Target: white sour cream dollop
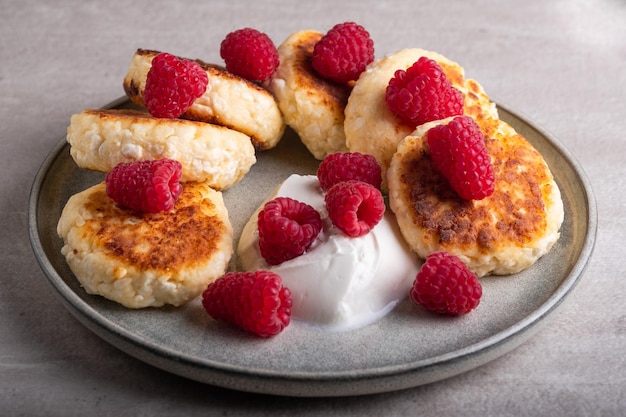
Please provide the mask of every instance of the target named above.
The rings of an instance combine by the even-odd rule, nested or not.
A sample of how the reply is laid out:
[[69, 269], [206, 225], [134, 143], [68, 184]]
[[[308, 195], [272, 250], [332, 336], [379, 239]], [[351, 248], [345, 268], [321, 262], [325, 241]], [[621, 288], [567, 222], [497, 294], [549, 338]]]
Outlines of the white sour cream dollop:
[[399, 230], [394, 215], [388, 209], [381, 221], [366, 235], [356, 238], [349, 237], [332, 225], [325, 208], [324, 198], [316, 175], [301, 176], [294, 174], [284, 181], [266, 201], [279, 196], [288, 197], [309, 204], [319, 212], [323, 223], [323, 229], [306, 253], [279, 265], [269, 265], [261, 255], [258, 244], [257, 216], [262, 206], [254, 213], [242, 231], [237, 250], [241, 268], [248, 271], [261, 270], [270, 270], [280, 275], [284, 285], [291, 290], [293, 300], [292, 319], [320, 326], [330, 331], [344, 331], [359, 328], [375, 322], [391, 311], [396, 304], [407, 296], [420, 264], [416, 255], [410, 251]]

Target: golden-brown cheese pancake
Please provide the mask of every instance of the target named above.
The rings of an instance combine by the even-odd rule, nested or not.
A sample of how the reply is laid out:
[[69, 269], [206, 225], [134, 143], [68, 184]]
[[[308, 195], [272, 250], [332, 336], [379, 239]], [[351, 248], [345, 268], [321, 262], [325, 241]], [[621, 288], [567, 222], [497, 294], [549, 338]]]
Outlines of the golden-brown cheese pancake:
[[178, 306], [198, 296], [209, 283], [223, 275], [233, 252], [233, 231], [221, 194], [204, 183], [183, 183], [183, 190], [172, 211], [154, 214], [138, 212], [120, 207], [106, 194], [105, 183], [100, 183], [70, 197], [62, 212], [57, 228], [58, 235], [65, 241], [62, 251], [70, 268], [88, 294], [97, 294], [131, 308], [156, 307], [168, 304]]
[[71, 145], [70, 150], [71, 155], [79, 167], [92, 170], [107, 172], [120, 162], [166, 158], [178, 160], [182, 166], [182, 174], [181, 181], [207, 182], [212, 187], [220, 190], [227, 189], [242, 179], [256, 161], [255, 150], [248, 137], [242, 133], [222, 126], [180, 119], [166, 119], [154, 118], [144, 111], [111, 109], [109, 110], [86, 110], [72, 116], [67, 131], [67, 141]]
[[387, 191], [386, 171], [399, 142], [412, 132], [416, 127], [403, 122], [389, 110], [385, 101], [386, 89], [390, 80], [398, 69], [406, 70], [423, 56], [430, 58], [439, 64], [454, 88], [458, 89], [464, 96], [464, 113], [478, 120], [498, 117], [496, 106], [490, 100], [479, 83], [472, 79], [466, 79], [463, 68], [458, 64], [435, 52], [417, 48], [407, 48], [386, 56], [371, 63], [357, 81], [349, 97], [345, 112], [344, 125], [347, 145], [350, 151], [370, 154], [374, 156], [381, 166], [383, 175], [382, 190]]
[[458, 256], [479, 276], [490, 274], [500, 275], [516, 273], [532, 265], [537, 259], [546, 254], [558, 239], [564, 214], [560, 191], [547, 164], [537, 150], [508, 124], [498, 119], [486, 119], [478, 123], [485, 136], [485, 145], [494, 165], [495, 191], [491, 196], [481, 200], [466, 201], [460, 198], [441, 174], [436, 171], [430, 158], [426, 132], [434, 126], [448, 123], [451, 118], [422, 125], [400, 143], [397, 151], [393, 156], [388, 174], [390, 207], [396, 215], [401, 230], [410, 247], [423, 258], [436, 251], [446, 251]]
[[316, 159], [320, 160], [330, 153], [347, 150], [343, 125], [344, 119], [344, 110], [352, 87], [347, 84], [336, 83], [320, 76], [311, 66], [311, 58], [315, 44], [322, 38], [323, 34], [313, 30], [306, 30], [292, 33], [278, 48], [280, 65], [266, 87], [275, 95], [286, 122], [299, 136], [302, 142]]
[[[195, 60], [206, 72], [209, 80], [206, 92], [192, 104], [189, 108], [181, 117], [188, 119], [221, 125], [241, 132], [250, 137], [255, 148], [262, 150], [270, 149], [276, 146], [282, 137], [285, 127], [285, 123], [275, 98], [268, 90], [252, 82], [228, 72], [223, 67], [207, 63], [200, 60]], [[133, 56], [131, 63], [123, 82], [124, 89], [128, 97], [136, 104], [143, 106], [145, 86], [147, 75], [151, 67], [152, 60], [160, 51], [138, 49]]]

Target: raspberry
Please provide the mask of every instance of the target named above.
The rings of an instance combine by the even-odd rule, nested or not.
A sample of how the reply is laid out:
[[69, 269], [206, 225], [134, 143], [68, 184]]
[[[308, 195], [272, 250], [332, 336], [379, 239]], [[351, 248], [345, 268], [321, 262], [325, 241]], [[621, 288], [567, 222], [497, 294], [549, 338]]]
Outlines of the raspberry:
[[428, 310], [438, 313], [456, 315], [466, 314], [478, 306], [482, 293], [482, 287], [476, 275], [468, 269], [466, 265], [457, 257], [446, 252], [435, 252], [428, 256], [417, 275], [409, 294], [411, 299]]
[[452, 86], [442, 69], [437, 62], [426, 57], [422, 57], [406, 70], [397, 70], [387, 86], [385, 99], [388, 107], [396, 116], [416, 126], [431, 121], [463, 114], [464, 96]]
[[144, 103], [148, 111], [153, 117], [162, 118], [177, 118], [181, 115], [192, 105], [194, 101], [205, 93], [208, 83], [208, 76], [199, 64], [182, 58], [163, 52], [154, 57], [147, 75], [144, 97]]
[[238, 326], [261, 337], [269, 337], [278, 334], [290, 323], [292, 303], [290, 290], [282, 285], [282, 278], [275, 273], [268, 271], [258, 271], [254, 272], [229, 272], [219, 279], [208, 285], [202, 295], [202, 304], [207, 313], [216, 320], [222, 320]]
[[494, 192], [495, 185], [494, 169], [486, 148], [483, 135], [479, 128], [472, 118], [468, 116], [458, 116], [446, 125], [439, 125], [429, 130], [426, 135], [432, 161], [434, 166], [447, 180], [460, 197], [466, 200], [479, 200], [489, 196]]
[[301, 255], [308, 249], [322, 229], [322, 223], [320, 215], [314, 208], [307, 204], [287, 197], [278, 197], [266, 203], [258, 215], [259, 246], [262, 256], [271, 265], [277, 265], [283, 262]]
[[279, 57], [277, 49], [272, 41], [266, 34], [251, 28], [244, 28], [232, 32], [227, 35], [221, 43], [220, 50], [220, 55], [224, 60], [228, 71], [243, 78], [253, 81], [264, 81], [268, 79], [279, 66]]
[[353, 22], [345, 22], [334, 26], [315, 44], [311, 62], [312, 66], [321, 76], [340, 83], [356, 80], [374, 58], [374, 46], [369, 34], [363, 27]]
[[182, 187], [179, 181], [182, 173], [182, 166], [178, 161], [170, 159], [153, 160], [130, 162], [124, 162], [117, 165], [106, 175], [105, 180], [107, 193], [117, 204], [134, 210], [153, 213], [171, 210], [182, 191]]
[[358, 237], [366, 234], [378, 224], [384, 215], [385, 209], [385, 205], [383, 197], [380, 191], [372, 185], [368, 183], [356, 180], [350, 180], [337, 183], [330, 188], [325, 195], [325, 201], [327, 210], [332, 224], [349, 236], [354, 237]]
[[348, 180], [358, 180], [366, 182], [379, 189], [382, 181], [381, 172], [381, 167], [372, 155], [355, 152], [336, 152], [326, 156], [322, 161], [318, 167], [317, 174], [322, 190], [326, 191], [336, 183]]

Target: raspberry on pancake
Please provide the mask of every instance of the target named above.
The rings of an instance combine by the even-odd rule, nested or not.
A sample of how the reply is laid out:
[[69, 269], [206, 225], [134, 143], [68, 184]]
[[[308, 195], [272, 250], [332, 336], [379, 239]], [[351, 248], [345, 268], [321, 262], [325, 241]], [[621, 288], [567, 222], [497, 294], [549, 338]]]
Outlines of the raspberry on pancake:
[[322, 76], [339, 83], [346, 83], [356, 80], [365, 69], [367, 65], [373, 61], [375, 54], [373, 41], [365, 28], [354, 22], [347, 21], [334, 26], [316, 43], [312, 54], [311, 65]]
[[229, 33], [222, 41], [220, 45], [220, 55], [224, 60], [227, 70], [232, 73], [239, 76], [252, 81], [265, 81], [270, 77], [279, 65], [279, 61], [277, 49], [268, 35], [253, 28], [242, 28]]
[[150, 70], [147, 75], [144, 96], [144, 104], [150, 114], [155, 117], [162, 118], [179, 118], [191, 105], [195, 100], [203, 95], [207, 88], [208, 80], [206, 72], [195, 62], [179, 58], [164, 52], [157, 55], [153, 60]]
[[491, 274], [500, 275], [516, 273], [530, 266], [549, 251], [558, 238], [564, 214], [560, 191], [547, 164], [537, 150], [508, 124], [498, 119], [486, 119], [478, 123], [485, 137], [485, 145], [493, 163], [495, 182], [493, 195], [480, 200], [462, 200], [446, 180], [433, 166], [425, 133], [432, 127], [449, 123], [451, 118], [422, 125], [400, 143], [391, 161], [388, 177], [390, 207], [395, 214], [404, 237], [413, 251], [423, 258], [436, 251], [445, 251], [460, 257], [477, 276]]

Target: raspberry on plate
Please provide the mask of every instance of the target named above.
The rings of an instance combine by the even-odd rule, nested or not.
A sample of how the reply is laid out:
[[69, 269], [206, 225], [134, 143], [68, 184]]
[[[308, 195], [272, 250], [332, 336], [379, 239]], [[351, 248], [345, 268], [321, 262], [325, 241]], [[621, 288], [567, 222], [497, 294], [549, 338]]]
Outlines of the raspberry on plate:
[[264, 33], [252, 28], [243, 28], [232, 32], [227, 35], [221, 43], [220, 48], [220, 55], [224, 60], [228, 71], [243, 78], [253, 81], [265, 81], [272, 75], [279, 65], [279, 58], [277, 48], [269, 37]]
[[381, 168], [377, 161], [372, 155], [355, 152], [336, 152], [326, 156], [322, 161], [318, 167], [317, 174], [322, 190], [326, 191], [336, 183], [349, 180], [358, 180], [366, 182], [379, 189], [382, 181]]
[[362, 181], [354, 180], [347, 180], [334, 185], [325, 193], [325, 204], [332, 224], [351, 237], [357, 237], [365, 235], [378, 224], [383, 217], [385, 210], [385, 204], [381, 191], [370, 184]]
[[120, 163], [107, 173], [105, 178], [107, 195], [120, 205], [134, 210], [153, 213], [171, 210], [182, 191], [182, 187], [179, 181], [182, 174], [182, 166], [177, 160], [166, 159], [129, 162]]
[[464, 96], [451, 85], [444, 72], [437, 62], [426, 57], [422, 57], [406, 70], [397, 70], [386, 88], [385, 100], [390, 111], [400, 118], [411, 124], [417, 126], [432, 121], [463, 114]]
[[482, 287], [476, 275], [468, 269], [466, 265], [457, 257], [446, 252], [435, 252], [428, 256], [417, 275], [409, 294], [411, 299], [426, 309], [437, 313], [455, 315], [465, 315], [478, 306], [482, 293]]
[[259, 247], [263, 258], [271, 265], [276, 265], [303, 254], [310, 246], [322, 229], [322, 223], [320, 215], [314, 208], [307, 204], [287, 197], [278, 197], [266, 203], [258, 215]]
[[470, 116], [457, 116], [446, 125], [435, 126], [427, 132], [426, 136], [430, 151], [431, 158], [434, 166], [447, 180], [460, 197], [466, 200], [480, 200], [493, 194], [495, 186], [495, 177], [493, 165], [487, 151], [483, 135], [475, 121]]
[[258, 271], [254, 272], [229, 272], [209, 285], [202, 294], [202, 304], [205, 310], [213, 319], [225, 321], [238, 326], [247, 331], [262, 337], [268, 337], [276, 335], [289, 325], [291, 317], [292, 300], [290, 290], [283, 286], [281, 276], [269, 271]]
[[362, 26], [352, 22], [345, 22], [336, 25], [327, 32], [315, 45], [313, 52], [311, 64], [314, 70], [318, 72], [321, 76], [340, 83], [344, 83], [358, 79], [359, 76], [374, 59], [374, 44], [369, 34]]
[[201, 97], [206, 91], [208, 83], [208, 76], [201, 66], [195, 62], [177, 57], [168, 53], [162, 52], [154, 57], [147, 75], [144, 96], [144, 102], [148, 111], [153, 117], [162, 118], [177, 118], [189, 108], [197, 98]]

